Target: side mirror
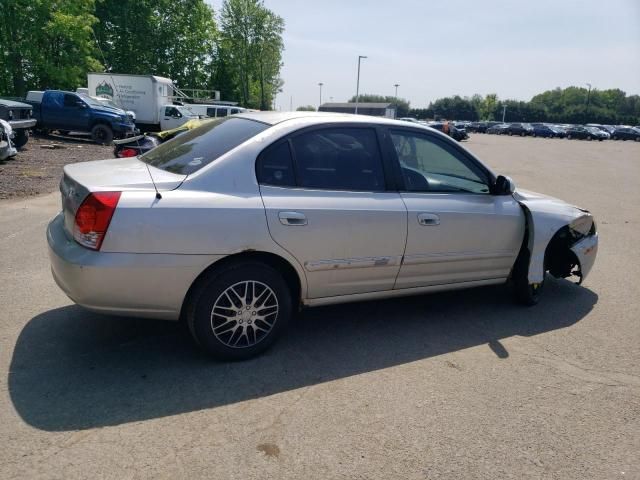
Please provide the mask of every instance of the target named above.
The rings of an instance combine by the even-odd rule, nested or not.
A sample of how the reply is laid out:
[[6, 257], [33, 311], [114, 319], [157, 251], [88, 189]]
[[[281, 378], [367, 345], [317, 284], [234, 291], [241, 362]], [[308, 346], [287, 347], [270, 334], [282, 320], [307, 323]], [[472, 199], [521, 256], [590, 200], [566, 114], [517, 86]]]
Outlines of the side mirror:
[[499, 175], [496, 179], [494, 186], [493, 193], [496, 195], [510, 195], [514, 193], [516, 189], [515, 184], [511, 178], [507, 176]]

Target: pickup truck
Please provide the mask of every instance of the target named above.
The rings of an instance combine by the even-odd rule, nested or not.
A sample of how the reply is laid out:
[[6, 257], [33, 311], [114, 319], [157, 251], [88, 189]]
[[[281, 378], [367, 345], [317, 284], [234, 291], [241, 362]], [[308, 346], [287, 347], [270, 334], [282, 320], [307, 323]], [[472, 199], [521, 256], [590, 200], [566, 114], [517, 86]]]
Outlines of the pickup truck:
[[36, 128], [43, 131], [56, 130], [63, 134], [71, 131], [90, 132], [93, 140], [97, 143], [108, 145], [115, 138], [123, 138], [137, 133], [135, 126], [131, 118], [122, 110], [106, 107], [99, 102], [86, 95], [72, 92], [53, 90], [48, 90], [43, 92], [33, 91], [28, 92], [26, 100], [33, 108], [33, 115], [37, 122]]
[[5, 99], [0, 99], [0, 119], [7, 121], [14, 133], [12, 141], [16, 148], [20, 149], [28, 142], [29, 136], [29, 129], [35, 126], [36, 120], [32, 118], [32, 105]]

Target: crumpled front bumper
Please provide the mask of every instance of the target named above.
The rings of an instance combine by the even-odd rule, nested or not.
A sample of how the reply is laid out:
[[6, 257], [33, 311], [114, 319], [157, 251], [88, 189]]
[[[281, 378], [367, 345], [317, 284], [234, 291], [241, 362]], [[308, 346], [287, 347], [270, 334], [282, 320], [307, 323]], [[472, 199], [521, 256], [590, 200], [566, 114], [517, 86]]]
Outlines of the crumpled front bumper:
[[598, 247], [598, 235], [596, 232], [595, 234], [587, 236], [572, 246], [571, 250], [576, 256], [580, 265], [581, 275], [580, 284], [585, 279], [593, 267], [597, 253]]

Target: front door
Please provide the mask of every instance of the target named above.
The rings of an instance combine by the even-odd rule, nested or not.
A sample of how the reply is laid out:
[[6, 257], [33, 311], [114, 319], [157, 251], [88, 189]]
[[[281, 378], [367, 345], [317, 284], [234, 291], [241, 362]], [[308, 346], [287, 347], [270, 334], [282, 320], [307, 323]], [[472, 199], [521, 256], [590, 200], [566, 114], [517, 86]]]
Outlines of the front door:
[[292, 254], [304, 268], [307, 279], [309, 298], [316, 298], [378, 291], [391, 290], [398, 272], [406, 240], [406, 210], [398, 192], [386, 191], [386, 181], [377, 133], [374, 128], [337, 126], [303, 131], [272, 145], [259, 156], [257, 167], [257, 174], [270, 232], [275, 242]]
[[511, 195], [495, 196], [490, 193], [488, 173], [469, 155], [451, 142], [434, 134], [412, 130], [399, 129], [389, 131], [400, 169], [403, 186], [401, 196], [408, 211], [408, 234], [405, 254], [395, 288], [407, 288], [483, 280], [507, 278], [518, 254], [523, 239], [525, 220], [521, 207]]
[[161, 117], [161, 131], [169, 130], [180, 126], [186, 122], [179, 110], [174, 106], [165, 106], [161, 108], [163, 111]]

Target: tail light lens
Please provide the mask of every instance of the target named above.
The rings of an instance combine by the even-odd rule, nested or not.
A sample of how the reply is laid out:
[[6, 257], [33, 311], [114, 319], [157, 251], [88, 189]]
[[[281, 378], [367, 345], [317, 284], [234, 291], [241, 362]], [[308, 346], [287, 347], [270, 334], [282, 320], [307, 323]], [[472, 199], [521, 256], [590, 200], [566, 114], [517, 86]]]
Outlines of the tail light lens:
[[129, 148], [124, 148], [118, 152], [118, 157], [123, 158], [130, 157], [134, 157], [138, 155], [138, 153], [135, 149]]
[[76, 213], [73, 235], [75, 240], [84, 247], [95, 250], [100, 250], [105, 235], [119, 200], [121, 192], [95, 192], [89, 194], [81, 204]]

